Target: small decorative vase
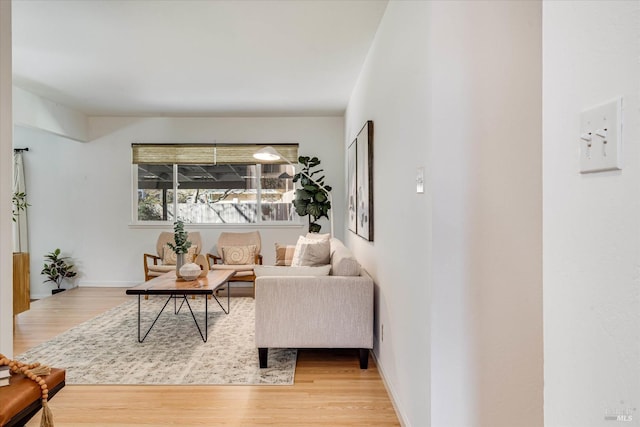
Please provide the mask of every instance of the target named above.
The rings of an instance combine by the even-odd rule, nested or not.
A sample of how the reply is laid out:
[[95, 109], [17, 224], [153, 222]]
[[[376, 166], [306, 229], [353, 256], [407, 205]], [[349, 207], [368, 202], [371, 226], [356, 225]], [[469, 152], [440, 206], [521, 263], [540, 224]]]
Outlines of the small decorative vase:
[[176, 254], [176, 277], [180, 278], [181, 277], [180, 273], [180, 269], [184, 264], [184, 258], [185, 254], [181, 253], [177, 253], [179, 254]]
[[180, 269], [180, 275], [183, 279], [188, 281], [192, 281], [199, 277], [200, 273], [201, 273], [201, 269], [199, 265], [195, 263], [185, 263]]

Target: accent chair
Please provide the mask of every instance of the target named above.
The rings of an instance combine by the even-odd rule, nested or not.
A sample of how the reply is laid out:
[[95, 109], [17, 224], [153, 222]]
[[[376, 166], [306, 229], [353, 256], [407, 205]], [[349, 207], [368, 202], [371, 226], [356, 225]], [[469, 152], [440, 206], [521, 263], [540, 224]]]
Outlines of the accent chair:
[[[175, 253], [168, 247], [167, 243], [174, 241], [174, 232], [161, 232], [156, 243], [156, 254], [151, 254], [147, 253], [143, 254], [145, 282], [153, 278], [173, 270], [176, 268]], [[202, 245], [202, 240], [200, 232], [188, 232], [188, 239], [192, 244], [189, 250], [187, 259], [185, 259], [185, 263], [192, 262], [201, 251]]]

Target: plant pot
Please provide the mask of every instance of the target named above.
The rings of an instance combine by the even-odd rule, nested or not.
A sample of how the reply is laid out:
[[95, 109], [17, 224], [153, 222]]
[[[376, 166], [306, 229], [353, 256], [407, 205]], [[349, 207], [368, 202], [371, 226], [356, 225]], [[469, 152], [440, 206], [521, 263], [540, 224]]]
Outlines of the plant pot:
[[184, 254], [180, 253], [176, 254], [176, 277], [179, 278], [181, 277], [179, 269], [184, 265], [184, 258], [185, 260]]
[[52, 296], [53, 295], [57, 294], [66, 290], [67, 289], [61, 288], [55, 288], [57, 289], [52, 289], [51, 294], [52, 292]]

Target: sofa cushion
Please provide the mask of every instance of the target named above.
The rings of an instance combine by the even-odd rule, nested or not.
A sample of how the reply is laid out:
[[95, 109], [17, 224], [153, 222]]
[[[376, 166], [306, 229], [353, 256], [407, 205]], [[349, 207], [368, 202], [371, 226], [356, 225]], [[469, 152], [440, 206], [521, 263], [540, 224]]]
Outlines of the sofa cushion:
[[334, 238], [330, 240], [331, 244], [331, 275], [336, 276], [359, 276], [361, 273], [361, 267], [359, 263], [355, 258], [351, 252], [340, 240]]
[[276, 255], [276, 261], [275, 266], [290, 266], [292, 262], [295, 249], [296, 245], [288, 245], [277, 243], [275, 243]]
[[331, 268], [331, 265], [317, 266], [301, 266], [297, 267], [275, 266], [267, 266], [257, 265], [254, 270], [256, 277], [273, 276], [328, 276]]
[[296, 245], [291, 266], [318, 266], [330, 264], [330, 257], [331, 249], [329, 240], [317, 239], [310, 239], [300, 236]]

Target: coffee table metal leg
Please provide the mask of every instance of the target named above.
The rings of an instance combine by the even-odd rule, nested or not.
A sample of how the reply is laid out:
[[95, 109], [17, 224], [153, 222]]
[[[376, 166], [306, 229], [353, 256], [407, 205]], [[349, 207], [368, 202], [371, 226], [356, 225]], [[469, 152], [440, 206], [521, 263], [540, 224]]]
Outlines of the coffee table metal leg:
[[221, 308], [225, 314], [229, 314], [230, 310], [230, 288], [231, 282], [227, 282], [227, 309], [224, 308], [218, 299], [214, 291], [213, 293], [213, 297]]
[[[172, 296], [174, 299], [174, 314], [178, 315], [186, 299], [186, 295], [178, 296], [180, 295], [174, 295]], [[182, 301], [179, 307], [177, 307], [177, 302], [175, 301], [179, 298], [183, 300]]]
[[152, 323], [148, 330], [140, 340], [141, 326], [141, 314], [140, 295], [138, 295], [138, 342], [141, 343], [144, 341], [156, 323], [158, 319], [168, 304], [172, 297], [169, 297], [160, 311]]
[[204, 335], [200, 327], [193, 311], [189, 303], [187, 298], [185, 296], [185, 301], [189, 309], [195, 324], [197, 328], [200, 335], [204, 342], [207, 342], [208, 328], [208, 301], [205, 294], [205, 320]]

